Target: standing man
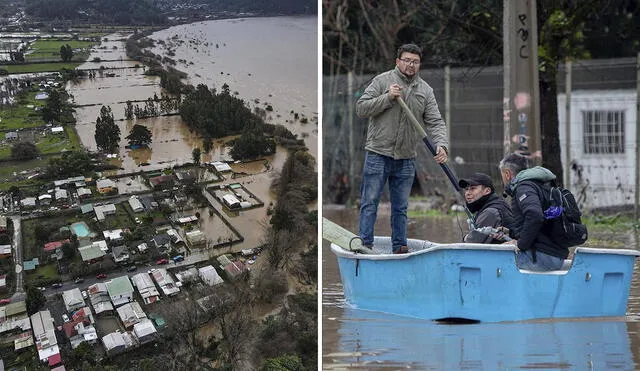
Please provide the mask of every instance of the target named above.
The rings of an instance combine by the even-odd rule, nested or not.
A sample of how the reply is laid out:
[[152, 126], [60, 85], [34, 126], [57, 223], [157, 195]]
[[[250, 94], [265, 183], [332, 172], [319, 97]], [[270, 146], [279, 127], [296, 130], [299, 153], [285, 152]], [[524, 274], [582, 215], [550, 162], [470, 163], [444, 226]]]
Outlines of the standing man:
[[516, 257], [516, 263], [519, 268], [537, 271], [557, 270], [561, 268], [569, 253], [568, 248], [560, 247], [547, 236], [543, 227], [545, 221], [542, 196], [546, 186], [557, 178], [549, 169], [538, 166], [528, 169], [526, 158], [517, 154], [509, 154], [502, 159], [499, 165], [506, 193], [511, 197], [511, 208], [514, 218], [514, 227], [511, 232], [512, 241], [505, 243], [515, 243], [519, 251]]
[[486, 174], [478, 172], [473, 174], [467, 178], [459, 180], [458, 185], [463, 189], [467, 208], [470, 212], [474, 214], [472, 221], [475, 229], [471, 230], [464, 238], [464, 242], [475, 243], [500, 243], [504, 242], [501, 234], [505, 232], [495, 233], [481, 233], [478, 228], [489, 227], [496, 229], [503, 227], [509, 230], [513, 228], [514, 220], [511, 210], [504, 199], [495, 193], [495, 188], [490, 177]]
[[446, 126], [440, 114], [432, 88], [418, 75], [422, 54], [421, 48], [414, 44], [405, 44], [398, 49], [395, 68], [376, 76], [356, 103], [356, 113], [360, 117], [369, 119], [365, 148], [366, 152], [360, 194], [361, 207], [360, 211], [359, 234], [363, 244], [368, 247], [373, 247], [374, 229], [380, 197], [385, 184], [388, 180], [391, 206], [392, 252], [396, 254], [407, 253], [407, 218], [408, 200], [415, 174], [416, 144], [421, 140], [397, 101], [397, 97], [402, 97], [416, 118], [424, 122], [427, 134], [436, 147], [435, 162], [442, 163], [447, 162], [447, 139]]

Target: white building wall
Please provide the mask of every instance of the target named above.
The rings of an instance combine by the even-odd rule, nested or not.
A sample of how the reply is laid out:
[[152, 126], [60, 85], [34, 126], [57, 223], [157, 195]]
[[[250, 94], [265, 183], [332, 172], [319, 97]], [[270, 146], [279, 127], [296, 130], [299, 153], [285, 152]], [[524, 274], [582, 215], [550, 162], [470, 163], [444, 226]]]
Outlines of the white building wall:
[[[636, 120], [636, 91], [632, 90], [600, 91], [590, 90], [577, 90], [571, 92], [571, 152], [571, 161], [575, 163], [580, 171], [575, 170], [571, 171], [569, 188], [576, 196], [584, 209], [628, 205], [633, 205], [634, 201], [635, 182]], [[583, 112], [596, 110], [609, 111], [623, 111], [625, 120], [624, 127], [624, 153], [596, 154], [584, 153], [584, 133]], [[563, 168], [566, 168], [565, 160], [566, 142], [565, 138], [566, 110], [566, 94], [558, 94], [559, 135]]]

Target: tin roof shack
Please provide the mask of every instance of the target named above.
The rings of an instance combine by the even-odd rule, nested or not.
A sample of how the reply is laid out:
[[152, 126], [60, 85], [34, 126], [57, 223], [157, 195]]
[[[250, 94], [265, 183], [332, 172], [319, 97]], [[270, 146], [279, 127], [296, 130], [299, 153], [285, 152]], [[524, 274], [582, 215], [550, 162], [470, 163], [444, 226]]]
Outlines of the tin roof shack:
[[157, 268], [150, 271], [153, 278], [166, 297], [176, 295], [180, 292], [180, 288], [175, 284], [175, 282], [166, 269], [162, 268]]
[[145, 273], [139, 273], [131, 277], [131, 281], [138, 291], [142, 298], [145, 304], [150, 304], [159, 300], [160, 300], [160, 295], [149, 274]]
[[96, 344], [98, 338], [96, 330], [93, 326], [90, 321], [88, 317], [82, 317], [63, 324], [63, 330], [65, 333], [71, 344], [72, 349], [77, 348], [82, 342], [86, 342], [90, 344]]
[[133, 300], [133, 296], [134, 290], [128, 276], [121, 276], [117, 277], [106, 283], [107, 288], [111, 301], [116, 308], [121, 305], [131, 302]]
[[36, 340], [36, 348], [37, 348], [40, 361], [48, 360], [50, 357], [54, 357], [60, 353], [57, 343], [55, 332], [54, 322], [49, 311], [50, 310], [38, 311], [30, 317], [34, 337]]
[[133, 347], [136, 343], [132, 335], [128, 332], [122, 332], [118, 331], [113, 333], [108, 334], [102, 338], [102, 342], [108, 355], [112, 355], [121, 353]]
[[203, 282], [210, 286], [214, 286], [220, 284], [224, 282], [223, 280], [212, 265], [208, 265], [198, 269], [199, 275]]
[[4, 306], [0, 306], [0, 334], [20, 328], [21, 330], [26, 331], [31, 329], [31, 324], [30, 319], [27, 313], [25, 301], [20, 301], [18, 302], [10, 303]]
[[99, 282], [88, 287], [87, 291], [91, 304], [96, 315], [106, 314], [110, 314], [113, 312], [114, 308], [105, 283]]
[[120, 318], [126, 329], [131, 329], [135, 324], [139, 323], [142, 319], [146, 319], [147, 317], [145, 313], [137, 302], [133, 300], [133, 302], [125, 304], [117, 308], [117, 311]]
[[139, 321], [140, 322], [134, 325], [132, 333], [136, 338], [139, 344], [141, 345], [155, 340], [157, 336], [157, 332], [151, 320], [146, 318]]
[[82, 296], [81, 292], [79, 288], [74, 288], [69, 290], [63, 291], [62, 295], [65, 306], [67, 312], [72, 312], [81, 308], [85, 306], [84, 300]]

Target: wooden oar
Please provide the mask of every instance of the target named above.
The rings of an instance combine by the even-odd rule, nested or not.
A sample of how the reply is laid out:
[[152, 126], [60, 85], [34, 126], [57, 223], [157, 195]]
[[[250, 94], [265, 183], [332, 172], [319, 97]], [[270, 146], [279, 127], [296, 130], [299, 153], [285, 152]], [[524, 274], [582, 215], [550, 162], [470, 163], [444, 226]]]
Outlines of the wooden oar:
[[[400, 96], [396, 98], [398, 102], [402, 108], [417, 132], [421, 136], [422, 140], [429, 150], [435, 157], [437, 153], [436, 149], [433, 145], [429, 140], [425, 131], [422, 126], [415, 117], [410, 109], [407, 105], [403, 98]], [[449, 167], [446, 163], [439, 163], [440, 166], [447, 176], [457, 192], [459, 193], [461, 190], [459, 186], [458, 181], [453, 173]], [[464, 209], [469, 219], [473, 220], [473, 216], [464, 203], [463, 204]]]
[[363, 245], [361, 239], [356, 235], [335, 223], [323, 217], [322, 220], [322, 237], [334, 244], [341, 247], [346, 250], [366, 254], [374, 254], [373, 250]]

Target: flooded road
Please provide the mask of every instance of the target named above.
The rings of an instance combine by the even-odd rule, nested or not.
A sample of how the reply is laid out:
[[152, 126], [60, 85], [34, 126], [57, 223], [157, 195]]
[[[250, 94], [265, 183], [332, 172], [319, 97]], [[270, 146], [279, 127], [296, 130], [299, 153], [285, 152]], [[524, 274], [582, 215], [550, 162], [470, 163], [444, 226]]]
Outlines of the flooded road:
[[[183, 61], [174, 67], [189, 74], [188, 84], [204, 83], [219, 90], [224, 81], [252, 108], [271, 105], [274, 110], [267, 113], [267, 123], [282, 124], [304, 140], [312, 155], [317, 158], [317, 124], [314, 120], [317, 110], [317, 17], [277, 17], [203, 22], [173, 27], [149, 36], [156, 41], [171, 36], [175, 51]], [[145, 68], [141, 65], [136, 67], [137, 62], [127, 60], [125, 49], [126, 34], [111, 34], [106, 37], [107, 41], [93, 50], [86, 63], [78, 68], [97, 70], [96, 77], [68, 83], [67, 88], [76, 106], [76, 130], [84, 147], [92, 151], [97, 150], [94, 137], [96, 120], [103, 105], [111, 107], [115, 121], [122, 133], [117, 157], [109, 161], [122, 168], [108, 175], [163, 169], [192, 161], [192, 150], [196, 147], [203, 148], [202, 138], [189, 130], [178, 115], [142, 119], [124, 120], [126, 100], [141, 101], [162, 93], [159, 77], [144, 76]], [[234, 213], [225, 213], [220, 205], [212, 203], [244, 238], [244, 242], [233, 246], [233, 250], [255, 247], [261, 243], [267, 208], [276, 199], [269, 187], [287, 158], [287, 151], [278, 145], [276, 153], [259, 161], [231, 165], [238, 176], [232, 179], [228, 173], [222, 182], [216, 184], [240, 183], [264, 202], [266, 206]], [[152, 132], [153, 141], [150, 147], [132, 150], [125, 148], [127, 136], [134, 124], [144, 125]], [[229, 148], [223, 144], [235, 137], [214, 138], [212, 151], [201, 156], [201, 162], [230, 161]], [[202, 221], [202, 231], [213, 241], [228, 238], [230, 233], [215, 216]], [[308, 119], [306, 124], [294, 120], [291, 110]], [[169, 53], [160, 43], [156, 43], [155, 53]], [[213, 54], [212, 48], [216, 40], [220, 45]], [[223, 74], [216, 63], [224, 68]], [[101, 62], [92, 62], [96, 58], [100, 58]], [[101, 74], [100, 67], [105, 69]]]
[[[365, 369], [396, 370], [402, 368], [438, 370], [502, 370], [525, 369], [552, 370], [631, 370], [640, 369], [640, 264], [636, 263], [626, 317], [620, 318], [577, 320], [549, 320], [503, 323], [483, 323], [467, 325], [439, 324], [435, 322], [351, 309], [345, 303], [336, 259], [327, 242], [323, 240], [322, 261], [323, 306], [322, 323], [323, 369]], [[461, 232], [456, 220], [449, 217], [431, 218], [411, 219], [408, 229], [409, 238], [427, 239], [436, 242], [460, 241]], [[324, 205], [323, 212], [324, 216], [352, 231], [357, 231], [358, 214], [356, 210]], [[390, 234], [388, 213], [379, 213], [375, 234], [386, 235]], [[615, 238], [624, 248], [637, 248], [636, 236], [630, 235]], [[461, 215], [460, 224], [464, 229], [465, 221]]]

